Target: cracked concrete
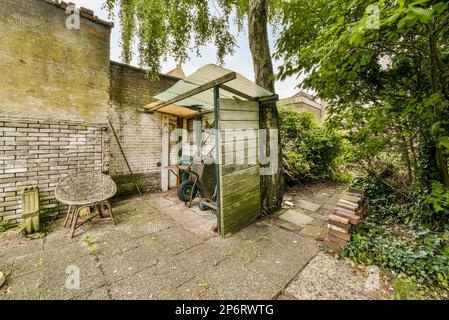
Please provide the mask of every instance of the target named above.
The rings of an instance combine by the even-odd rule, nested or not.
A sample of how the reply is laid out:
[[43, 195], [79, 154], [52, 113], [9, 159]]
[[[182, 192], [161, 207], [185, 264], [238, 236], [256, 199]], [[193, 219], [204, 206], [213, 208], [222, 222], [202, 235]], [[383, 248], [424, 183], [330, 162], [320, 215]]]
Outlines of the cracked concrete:
[[[213, 213], [199, 211], [196, 205], [189, 209], [175, 199], [163, 197], [159, 194], [117, 201], [113, 206], [118, 225], [114, 226], [107, 222], [95, 222], [87, 224], [78, 229], [73, 239], [69, 238], [67, 229], [62, 228], [62, 220], [56, 221], [47, 236], [42, 239], [30, 240], [15, 231], [10, 231], [0, 235], [0, 270], [5, 273], [6, 282], [0, 290], [0, 299], [199, 299], [270, 299], [301, 298], [309, 296], [295, 295], [296, 280], [303, 269], [319, 252], [318, 242], [261, 220], [224, 240], [211, 231], [216, 221]], [[71, 275], [69, 265], [79, 269], [80, 288], [70, 289], [65, 285]]]
[[[165, 199], [160, 194], [119, 201], [113, 204], [115, 214], [118, 224], [114, 226], [107, 222], [93, 222], [80, 228], [73, 239], [68, 238], [68, 230], [61, 227], [61, 220], [54, 223], [47, 237], [35, 240], [29, 240], [13, 231], [3, 234], [0, 239], [1, 270], [8, 270], [6, 282], [0, 292], [0, 299], [218, 299], [271, 299], [277, 296], [291, 280], [318, 251], [318, 247], [308, 239], [295, 235], [296, 242], [301, 244], [302, 251], [297, 251], [286, 242], [280, 244], [279, 239], [284, 231], [275, 226], [260, 221], [224, 240], [211, 231], [216, 220], [211, 212], [202, 212], [193, 207], [189, 209], [174, 199]], [[67, 289], [66, 282], [69, 275], [66, 268], [73, 265], [80, 269], [80, 289]], [[271, 270], [278, 267], [280, 271]]]

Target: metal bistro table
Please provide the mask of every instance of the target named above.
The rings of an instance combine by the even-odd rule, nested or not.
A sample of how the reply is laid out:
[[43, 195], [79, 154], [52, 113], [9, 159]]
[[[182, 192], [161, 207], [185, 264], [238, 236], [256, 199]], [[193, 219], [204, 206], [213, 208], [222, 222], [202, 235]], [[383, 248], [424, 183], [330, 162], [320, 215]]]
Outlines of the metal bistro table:
[[[76, 229], [85, 223], [98, 216], [104, 219], [103, 210], [105, 206], [109, 214], [109, 218], [105, 218], [116, 224], [113, 214], [111, 205], [108, 200], [115, 195], [117, 189], [113, 180], [108, 176], [99, 172], [91, 171], [81, 171], [69, 175], [61, 180], [57, 185], [55, 191], [55, 195], [57, 200], [62, 203], [68, 205], [67, 215], [64, 222], [64, 227], [68, 225], [71, 229], [71, 238], [73, 237]], [[77, 222], [81, 211], [86, 208], [95, 208], [96, 214], [91, 214], [81, 222]]]

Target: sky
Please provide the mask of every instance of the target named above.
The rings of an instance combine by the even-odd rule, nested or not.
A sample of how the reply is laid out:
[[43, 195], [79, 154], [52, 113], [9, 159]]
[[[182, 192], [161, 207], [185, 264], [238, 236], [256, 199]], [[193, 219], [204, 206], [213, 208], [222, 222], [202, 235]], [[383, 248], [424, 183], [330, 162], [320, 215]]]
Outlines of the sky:
[[[247, 37], [247, 33], [237, 34], [235, 31], [237, 45], [234, 55], [226, 57], [224, 63], [225, 68], [238, 72], [254, 82], [254, 75], [251, 55]], [[201, 57], [197, 57], [195, 53], [191, 53], [189, 61], [182, 65], [184, 71], [188, 76], [204, 65], [211, 63], [217, 63], [216, 56], [216, 50], [212, 43], [200, 49]], [[281, 99], [291, 97], [299, 90], [294, 88], [299, 84], [300, 80], [295, 77], [291, 77], [283, 81], [276, 81], [276, 92]], [[81, 6], [94, 10], [96, 16], [104, 20], [109, 20], [107, 10], [102, 9], [103, 0], [71, 0], [78, 8]], [[117, 61], [121, 62], [120, 32], [121, 32], [117, 16], [114, 20], [115, 24], [111, 36], [111, 60]], [[168, 58], [167, 61], [162, 61], [162, 73], [168, 72], [176, 66], [175, 62], [172, 58]], [[275, 40], [273, 34], [270, 29], [270, 39], [271, 52], [274, 53], [274, 44]], [[273, 61], [274, 67], [276, 72], [278, 66], [282, 65], [282, 61]], [[138, 62], [135, 60], [131, 63], [137, 66]]]

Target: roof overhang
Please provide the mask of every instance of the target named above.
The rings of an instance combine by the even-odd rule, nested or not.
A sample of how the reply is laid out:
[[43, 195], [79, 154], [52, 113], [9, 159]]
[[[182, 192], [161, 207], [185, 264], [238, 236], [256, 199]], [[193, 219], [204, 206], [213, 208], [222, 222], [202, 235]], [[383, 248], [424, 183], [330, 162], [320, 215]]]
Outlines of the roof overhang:
[[278, 96], [258, 86], [238, 73], [228, 70], [212, 64], [210, 64], [201, 68], [190, 76], [180, 80], [170, 88], [154, 97], [159, 100], [142, 107], [149, 112], [158, 111], [185, 117], [213, 111], [213, 87], [220, 87], [220, 98], [256, 101], [278, 100]]

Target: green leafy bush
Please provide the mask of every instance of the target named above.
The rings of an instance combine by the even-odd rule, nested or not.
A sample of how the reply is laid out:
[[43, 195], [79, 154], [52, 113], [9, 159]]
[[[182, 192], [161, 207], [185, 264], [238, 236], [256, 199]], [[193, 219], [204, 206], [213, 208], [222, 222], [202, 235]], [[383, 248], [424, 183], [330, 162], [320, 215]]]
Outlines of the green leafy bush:
[[420, 300], [424, 299], [421, 289], [416, 283], [413, 279], [408, 278], [397, 278], [394, 282], [393, 286], [394, 290], [394, 293], [392, 297], [393, 300]]
[[449, 228], [445, 225], [436, 226], [432, 224], [426, 224], [420, 215], [427, 215], [421, 211], [423, 207], [428, 207], [427, 203], [421, 199], [416, 199], [405, 194], [400, 190], [393, 189], [384, 184], [380, 178], [364, 177], [355, 181], [355, 186], [364, 188], [369, 201], [369, 208], [361, 228], [352, 234], [351, 240], [344, 248], [342, 252], [343, 255], [359, 262], [376, 265], [393, 271], [398, 274], [403, 274], [420, 284], [434, 286], [449, 291]]
[[13, 223], [10, 222], [10, 220], [2, 220], [4, 221], [0, 221], [0, 233], [4, 232], [13, 227]]
[[336, 131], [328, 129], [316, 121], [311, 113], [307, 112], [302, 112], [291, 109], [282, 109], [280, 112], [281, 136], [283, 148], [283, 166], [286, 177], [286, 182], [289, 184], [306, 181], [322, 179], [335, 178], [337, 175], [338, 160], [343, 150], [343, 144], [342, 139]]
[[449, 217], [449, 188], [447, 188], [440, 182], [436, 181], [432, 181], [431, 186], [431, 194], [427, 195], [425, 201], [430, 204], [436, 213], [445, 217]]

